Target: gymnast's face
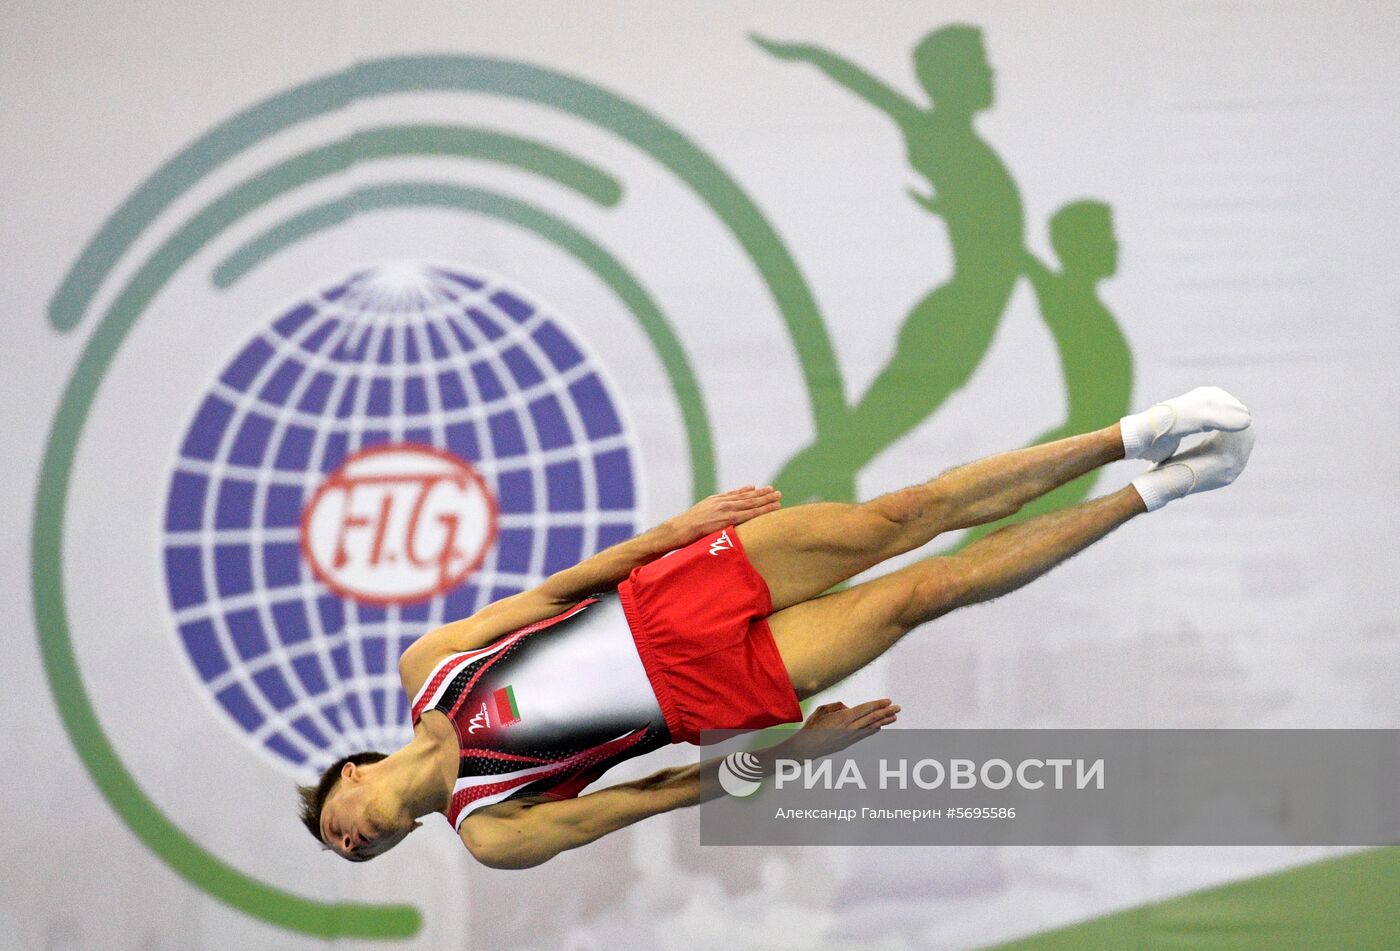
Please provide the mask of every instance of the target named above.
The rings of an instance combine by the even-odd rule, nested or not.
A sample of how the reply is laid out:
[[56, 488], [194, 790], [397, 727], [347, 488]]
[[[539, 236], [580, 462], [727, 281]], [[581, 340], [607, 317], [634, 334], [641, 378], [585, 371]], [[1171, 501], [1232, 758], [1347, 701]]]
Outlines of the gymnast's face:
[[340, 779], [325, 800], [321, 815], [321, 838], [328, 848], [350, 861], [362, 862], [388, 851], [422, 824], [406, 813], [401, 804], [393, 801], [357, 766], [347, 763]]
[[989, 108], [994, 103], [994, 72], [988, 60], [978, 31], [962, 28], [935, 31], [915, 51], [915, 67], [921, 82], [937, 107], [960, 112], [975, 112]]

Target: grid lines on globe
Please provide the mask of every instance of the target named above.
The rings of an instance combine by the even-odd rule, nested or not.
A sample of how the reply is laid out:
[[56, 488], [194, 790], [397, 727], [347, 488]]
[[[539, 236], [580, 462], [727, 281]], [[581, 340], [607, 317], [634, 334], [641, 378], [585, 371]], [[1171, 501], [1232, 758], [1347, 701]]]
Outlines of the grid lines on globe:
[[[197, 404], [170, 475], [163, 535], [165, 578], [179, 642], [202, 689], [230, 724], [274, 761], [305, 774], [352, 750], [398, 748], [410, 735], [407, 701], [398, 684], [397, 657], [416, 637], [445, 621], [464, 617], [636, 532], [635, 451], [621, 406], [600, 362], [558, 315], [517, 286], [479, 271], [414, 263], [368, 267], [284, 309], [239, 350]], [[317, 490], [357, 452], [410, 445], [449, 455], [479, 475], [494, 506], [496, 532], [475, 570], [453, 586], [412, 603], [380, 603], [330, 588], [306, 563], [301, 543], [303, 513]]]

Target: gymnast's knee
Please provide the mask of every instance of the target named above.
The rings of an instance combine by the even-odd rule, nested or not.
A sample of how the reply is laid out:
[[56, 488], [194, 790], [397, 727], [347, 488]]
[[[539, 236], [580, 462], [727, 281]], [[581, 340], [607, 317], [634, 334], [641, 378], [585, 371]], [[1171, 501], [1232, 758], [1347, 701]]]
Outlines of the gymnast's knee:
[[976, 583], [971, 571], [958, 556], [943, 556], [924, 561], [913, 567], [900, 607], [900, 622], [910, 629], [972, 602]]
[[922, 535], [928, 535], [928, 524], [941, 524], [949, 510], [951, 501], [945, 492], [934, 482], [889, 493], [861, 505], [862, 510], [867, 516], [882, 521], [887, 532], [899, 534], [915, 531]]

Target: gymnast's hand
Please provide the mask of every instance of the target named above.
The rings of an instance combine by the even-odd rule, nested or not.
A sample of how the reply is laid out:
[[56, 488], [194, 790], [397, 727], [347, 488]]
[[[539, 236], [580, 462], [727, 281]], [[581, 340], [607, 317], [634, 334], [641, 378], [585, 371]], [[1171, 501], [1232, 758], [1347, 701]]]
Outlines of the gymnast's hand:
[[810, 715], [800, 730], [796, 731], [778, 745], [784, 756], [796, 759], [813, 759], [839, 751], [877, 732], [884, 727], [894, 723], [901, 708], [888, 698], [866, 702], [851, 708], [840, 702], [821, 705]]
[[770, 486], [758, 487], [745, 487], [714, 495], [702, 500], [686, 512], [672, 520], [672, 527], [679, 539], [678, 544], [685, 545], [728, 526], [737, 525], [778, 509], [780, 505], [781, 493]]
[[750, 33], [751, 37], [755, 42], [777, 58], [788, 60], [812, 60], [818, 55], [819, 51], [817, 47], [808, 44], [782, 43], [767, 39], [755, 33]]

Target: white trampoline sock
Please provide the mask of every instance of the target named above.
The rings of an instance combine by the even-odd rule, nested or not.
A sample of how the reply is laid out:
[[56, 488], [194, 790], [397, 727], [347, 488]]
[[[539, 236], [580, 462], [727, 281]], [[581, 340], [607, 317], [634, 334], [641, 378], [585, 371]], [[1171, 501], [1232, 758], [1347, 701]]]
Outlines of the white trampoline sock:
[[1142, 458], [1158, 463], [1172, 456], [1183, 436], [1201, 432], [1242, 430], [1250, 425], [1251, 415], [1247, 407], [1229, 393], [1217, 387], [1199, 387], [1183, 395], [1157, 404], [1142, 412], [1123, 417], [1120, 424], [1126, 458]]
[[1169, 502], [1185, 496], [1195, 486], [1196, 476], [1192, 469], [1186, 464], [1163, 464], [1132, 480], [1133, 487], [1137, 490], [1149, 513], [1164, 507]]
[[1190, 494], [1213, 490], [1231, 484], [1245, 468], [1256, 436], [1252, 428], [1231, 432], [1218, 432], [1189, 449], [1160, 464], [1131, 481], [1149, 512], [1162, 508], [1169, 502]]

